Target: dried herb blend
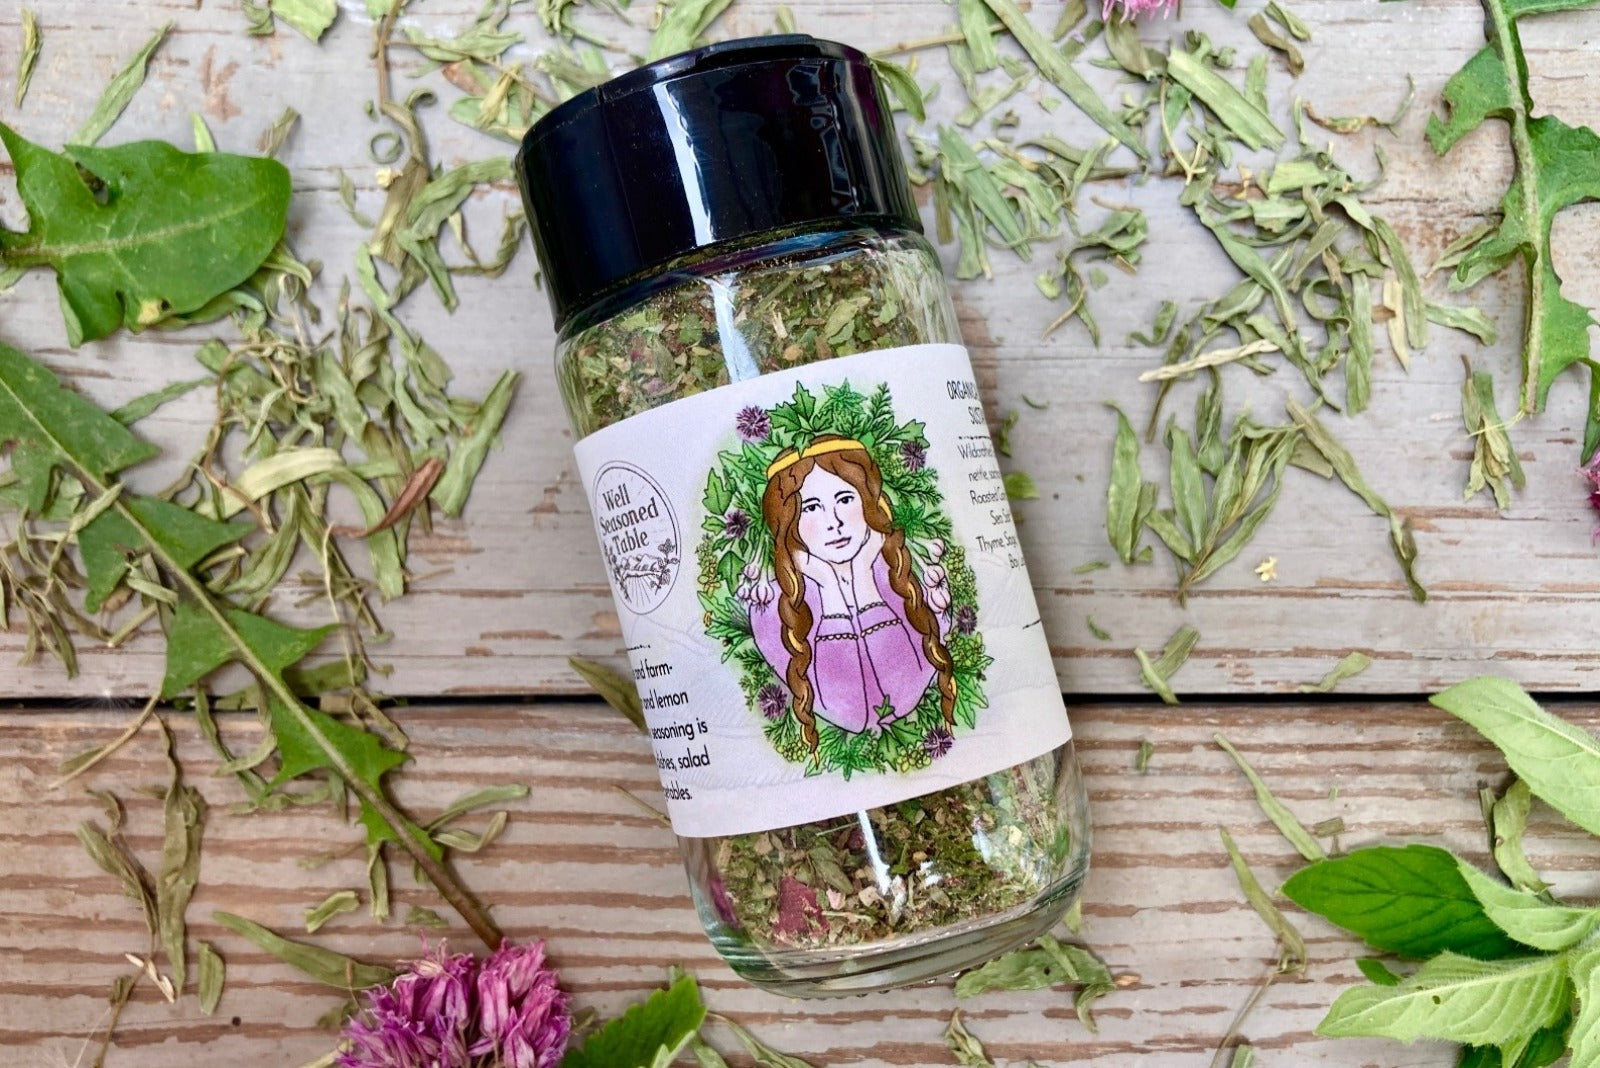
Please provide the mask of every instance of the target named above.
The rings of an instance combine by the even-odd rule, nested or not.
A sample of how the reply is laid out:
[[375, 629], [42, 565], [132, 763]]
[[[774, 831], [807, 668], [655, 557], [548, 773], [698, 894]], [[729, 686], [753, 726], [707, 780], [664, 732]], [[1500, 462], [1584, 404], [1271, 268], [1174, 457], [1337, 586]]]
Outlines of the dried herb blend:
[[981, 404], [937, 258], [924, 240], [883, 98], [866, 57], [842, 47], [793, 36], [710, 47], [625, 76], [554, 110], [527, 137], [517, 163], [561, 336], [556, 363], [640, 701], [702, 919], [714, 944], [743, 976], [784, 993], [814, 995], [886, 988], [977, 963], [1046, 930], [1069, 904], [1087, 866], [1087, 821], [1066, 719]]

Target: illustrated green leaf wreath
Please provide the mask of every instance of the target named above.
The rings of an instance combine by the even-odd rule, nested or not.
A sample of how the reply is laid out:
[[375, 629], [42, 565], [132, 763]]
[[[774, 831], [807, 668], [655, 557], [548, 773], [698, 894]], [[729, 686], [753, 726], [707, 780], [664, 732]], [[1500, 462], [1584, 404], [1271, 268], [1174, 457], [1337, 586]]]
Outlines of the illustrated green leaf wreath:
[[979, 631], [976, 578], [942, 508], [937, 474], [928, 464], [924, 423], [897, 420], [887, 384], [863, 394], [846, 382], [816, 394], [797, 384], [792, 398], [769, 409], [746, 407], [734, 419], [739, 447], [721, 453], [706, 482], [702, 536], [697, 549], [698, 587], [706, 633], [723, 647], [723, 661], [736, 667], [748, 707], [780, 756], [807, 765], [807, 774], [915, 771], [944, 756], [985, 707], [984, 672], [991, 662]]

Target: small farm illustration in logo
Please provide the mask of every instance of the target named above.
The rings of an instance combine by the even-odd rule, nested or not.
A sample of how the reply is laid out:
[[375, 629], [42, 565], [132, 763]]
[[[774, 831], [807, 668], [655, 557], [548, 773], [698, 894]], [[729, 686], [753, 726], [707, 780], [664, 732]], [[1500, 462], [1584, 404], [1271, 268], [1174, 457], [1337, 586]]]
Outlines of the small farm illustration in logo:
[[655, 610], [666, 598], [679, 574], [681, 558], [681, 534], [666, 494], [652, 477], [633, 465], [618, 462], [605, 465], [596, 475], [593, 492], [596, 522], [606, 567], [618, 598], [633, 612], [642, 616]]
[[771, 408], [745, 407], [734, 420], [738, 447], [722, 453], [707, 478], [702, 539], [697, 550], [698, 583], [706, 632], [723, 645], [724, 659], [738, 671], [745, 698], [777, 752], [815, 774], [918, 771], [947, 754], [985, 706], [983, 671], [992, 663], [979, 630], [976, 579], [943, 509], [937, 474], [928, 464], [925, 426], [896, 418], [887, 384], [863, 394], [845, 383], [813, 393], [798, 384], [792, 398]]

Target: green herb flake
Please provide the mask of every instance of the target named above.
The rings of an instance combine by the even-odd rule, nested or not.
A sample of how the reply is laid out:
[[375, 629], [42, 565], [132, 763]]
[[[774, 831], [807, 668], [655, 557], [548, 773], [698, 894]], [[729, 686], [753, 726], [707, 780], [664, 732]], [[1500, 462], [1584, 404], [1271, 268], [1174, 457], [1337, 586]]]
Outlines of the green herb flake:
[[243, 917], [224, 912], [217, 912], [211, 917], [218, 923], [245, 938], [264, 951], [320, 983], [343, 992], [364, 990], [370, 987], [390, 984], [398, 974], [395, 970], [379, 965], [369, 965], [333, 951], [283, 938], [270, 930]]
[[312, 42], [318, 42], [333, 23], [338, 13], [337, 0], [270, 0], [270, 9], [272, 14], [282, 19]]
[[569, 657], [568, 663], [613, 709], [619, 712], [642, 733], [648, 733], [648, 725], [644, 717], [640, 698], [632, 678], [602, 664], [579, 657]]
[[651, 39], [647, 55], [648, 60], [653, 61], [691, 49], [698, 43], [718, 16], [731, 4], [733, 0], [674, 0], [663, 16]]
[[32, 9], [24, 8], [21, 13], [23, 38], [18, 61], [14, 99], [14, 106], [20, 109], [27, 93], [42, 46], [42, 38], [38, 28], [36, 16]]
[[1304, 939], [1263, 889], [1226, 829], [1219, 828], [1220, 835], [1236, 877], [1247, 900], [1279, 940], [1281, 952], [1279, 966], [1279, 973], [1299, 973], [1304, 971], [1308, 961]]
[[1275, 796], [1249, 763], [1222, 734], [1213, 734], [1214, 740], [1234, 761], [1254, 789], [1258, 805], [1279, 831], [1308, 862], [1326, 859], [1326, 853], [1313, 835]]
[[[69, 140], [74, 148], [84, 148], [95, 145], [117, 120], [145, 81], [148, 62], [155, 51], [162, 44], [173, 26], [169, 21], [161, 27], [110, 81], [90, 115]], [[19, 185], [21, 179], [19, 162]], [[9, 140], [6, 147], [11, 150]], [[29, 204], [30, 215], [33, 209]]]
[[1359, 651], [1353, 651], [1345, 655], [1318, 683], [1303, 685], [1297, 689], [1299, 693], [1332, 693], [1340, 683], [1365, 671], [1372, 663], [1371, 657]]
[[1507, 424], [1500, 418], [1495, 402], [1493, 377], [1487, 370], [1474, 372], [1469, 361], [1463, 357], [1465, 372], [1461, 395], [1463, 420], [1474, 450], [1463, 498], [1468, 500], [1486, 488], [1491, 490], [1497, 507], [1503, 511], [1509, 509], [1513, 489], [1520, 490], [1526, 486], [1526, 477], [1508, 432]]
[[186, 934], [185, 913], [199, 878], [201, 839], [207, 807], [198, 790], [184, 785], [171, 737], [163, 722], [162, 727], [171, 775], [164, 800], [164, 838], [160, 868], [155, 881], [158, 933], [175, 989], [181, 992], [186, 982]]
[[1147, 774], [1150, 760], [1155, 752], [1155, 745], [1147, 738], [1141, 740], [1135, 757], [1134, 766], [1135, 771], [1141, 775]]
[[1168, 681], [1187, 661], [1200, 636], [1196, 628], [1186, 625], [1179, 629], [1167, 643], [1158, 659], [1153, 660], [1142, 649], [1136, 648], [1134, 652], [1141, 669], [1141, 681], [1167, 704], [1176, 706], [1179, 702]]
[[944, 1033], [946, 1045], [958, 1064], [968, 1068], [996, 1068], [995, 1064], [988, 1056], [981, 1042], [967, 1030], [961, 1018], [960, 1010], [954, 1010]]
[[201, 941], [198, 945], [198, 995], [201, 1013], [206, 1016], [213, 1015], [220, 1002], [224, 988], [225, 976], [225, 962], [209, 942]]
[[1085, 622], [1087, 627], [1094, 638], [1099, 641], [1108, 642], [1113, 640], [1112, 635], [1103, 628], [1096, 624], [1092, 617], [1086, 615]]
[[309, 934], [318, 931], [331, 920], [340, 915], [358, 910], [360, 906], [359, 896], [352, 890], [345, 890], [331, 894], [316, 906], [307, 907], [304, 911], [305, 930]]

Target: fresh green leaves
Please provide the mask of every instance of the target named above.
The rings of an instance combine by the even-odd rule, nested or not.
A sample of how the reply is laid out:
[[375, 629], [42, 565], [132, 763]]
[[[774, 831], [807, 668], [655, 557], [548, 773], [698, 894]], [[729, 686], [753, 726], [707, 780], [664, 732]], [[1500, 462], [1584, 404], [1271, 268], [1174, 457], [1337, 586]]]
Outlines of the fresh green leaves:
[[629, 1008], [622, 1016], [610, 1021], [593, 1033], [579, 1046], [569, 1051], [561, 1063], [561, 1068], [666, 1068], [698, 1032], [707, 1015], [694, 977], [685, 975], [675, 981], [669, 988], [656, 991], [645, 1001]]
[[1414, 845], [1403, 847], [1372, 847], [1314, 863], [1289, 878], [1282, 892], [1297, 904], [1357, 934], [1372, 947], [1419, 960], [1446, 951], [1483, 960], [1499, 959], [1516, 951], [1516, 944], [1488, 916], [1461, 874], [1457, 860], [1450, 853], [1432, 846]]
[[1476, 728], [1502, 750], [1514, 770], [1533, 772], [1492, 805], [1495, 855], [1514, 884], [1510, 886], [1442, 850], [1420, 845], [1366, 849], [1311, 865], [1290, 879], [1283, 891], [1299, 904], [1355, 932], [1373, 946], [1409, 957], [1431, 957], [1410, 977], [1396, 977], [1376, 961], [1361, 967], [1375, 985], [1351, 989], [1339, 997], [1318, 1029], [1320, 1034], [1439, 1039], [1467, 1043], [1461, 1065], [1536, 1068], [1554, 1063], [1570, 1045], [1573, 1065], [1600, 1065], [1596, 930], [1600, 925], [1600, 909], [1566, 906], [1552, 897], [1522, 854], [1521, 841], [1532, 796], [1538, 796], [1594, 833], [1600, 784], [1600, 747], [1590, 735], [1539, 708], [1514, 682], [1480, 677], [1439, 694], [1433, 702]]
[[1592, 735], [1543, 710], [1513, 681], [1495, 677], [1481, 677], [1457, 685], [1431, 698], [1433, 704], [1477, 729], [1503, 753], [1510, 768], [1525, 781], [1533, 793], [1589, 833], [1600, 835], [1600, 743]]
[[69, 340], [74, 346], [107, 335], [121, 325], [140, 330], [168, 317], [193, 312], [254, 274], [284, 234], [290, 190], [288, 171], [276, 161], [214, 153], [188, 154], [162, 142], [141, 142], [105, 149], [69, 145], [63, 154], [49, 152], [0, 123], [0, 139], [16, 168], [19, 191], [31, 221], [25, 234], [0, 230], [0, 261], [11, 267], [50, 266], [56, 273]]
[[[1571, 205], [1600, 198], [1600, 136], [1587, 127], [1571, 127], [1552, 114], [1533, 117], [1535, 106], [1528, 89], [1528, 70], [1518, 30], [1518, 19], [1546, 12], [1591, 6], [1586, 0], [1564, 0], [1558, 3], [1522, 3], [1517, 0], [1483, 0], [1487, 44], [1447, 84], [1443, 93], [1448, 119], [1430, 118], [1427, 138], [1441, 155], [1490, 118], [1502, 119], [1509, 126], [1515, 176], [1502, 201], [1503, 221], [1465, 254], [1455, 270], [1454, 284], [1464, 288], [1520, 259], [1528, 286], [1523, 352], [1523, 379], [1519, 409], [1523, 414], [1541, 410], [1554, 379], [1576, 363], [1595, 371], [1586, 330], [1595, 322], [1587, 309], [1565, 297], [1552, 260], [1550, 240], [1553, 217]], [[1600, 411], [1591, 406], [1585, 436], [1585, 459], [1600, 445]]]
[[1379, 1036], [1410, 1042], [1421, 1037], [1477, 1045], [1502, 1045], [1555, 1022], [1565, 1011], [1570, 999], [1570, 985], [1563, 956], [1484, 961], [1444, 952], [1398, 985], [1358, 987], [1341, 994], [1317, 1030], [1327, 1036]]

